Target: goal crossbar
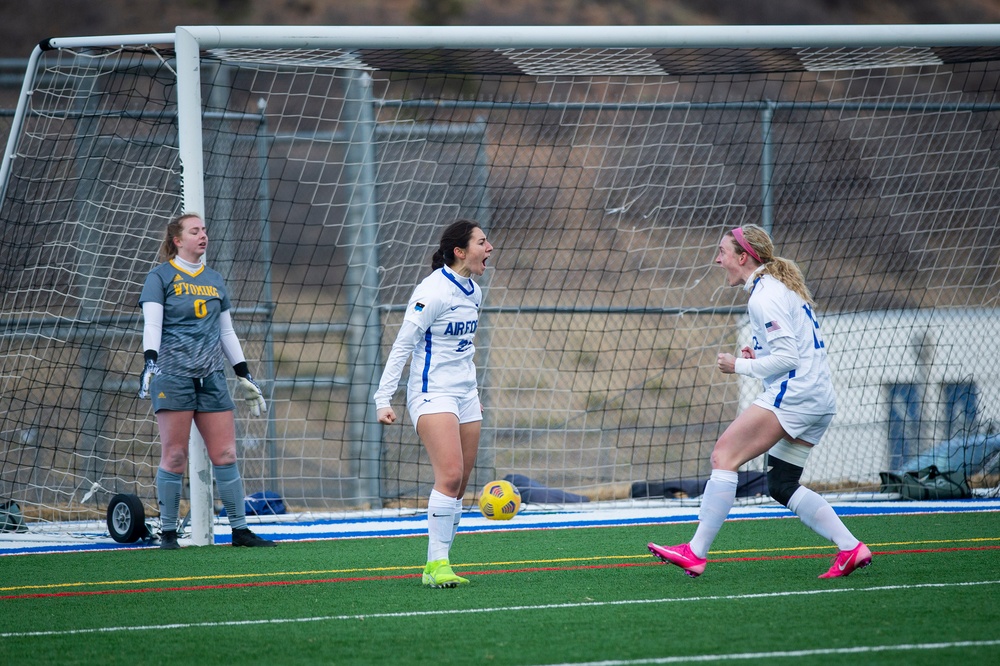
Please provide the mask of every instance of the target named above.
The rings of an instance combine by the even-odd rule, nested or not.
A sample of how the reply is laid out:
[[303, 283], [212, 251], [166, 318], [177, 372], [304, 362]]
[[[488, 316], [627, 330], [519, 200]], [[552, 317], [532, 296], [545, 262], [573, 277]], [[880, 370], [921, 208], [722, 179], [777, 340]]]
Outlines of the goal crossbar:
[[178, 26], [175, 33], [51, 38], [45, 44], [53, 48], [76, 48], [92, 46], [173, 44], [179, 32], [188, 33], [203, 49], [244, 47], [301, 49], [316, 48], [371, 48], [402, 49], [475, 48], [792, 48], [938, 46], [1000, 46], [1000, 24], [957, 24], [935, 25], [885, 24], [881, 25], [848, 25], [654, 26], [560, 26], [558, 30], [547, 26]]

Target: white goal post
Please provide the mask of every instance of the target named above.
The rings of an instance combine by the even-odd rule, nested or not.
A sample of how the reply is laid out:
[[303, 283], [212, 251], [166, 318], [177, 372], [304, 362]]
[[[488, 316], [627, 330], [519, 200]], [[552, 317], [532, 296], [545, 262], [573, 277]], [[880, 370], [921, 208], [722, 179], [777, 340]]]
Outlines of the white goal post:
[[[985, 486], [996, 485], [994, 422], [1000, 417], [1000, 372], [984, 359], [999, 327], [996, 209], [1000, 202], [1000, 25], [845, 26], [341, 27], [186, 26], [168, 34], [51, 38], [33, 52], [0, 171], [0, 208], [7, 229], [0, 248], [4, 284], [0, 326], [0, 497], [17, 499], [29, 520], [55, 523], [93, 515], [113, 492], [133, 492], [153, 507], [157, 437], [150, 407], [134, 398], [142, 351], [136, 299], [165, 221], [182, 211], [204, 212], [212, 240], [207, 260], [234, 286], [234, 318], [254, 374], [262, 379], [272, 410], [258, 423], [237, 412], [241, 465], [248, 492], [275, 490], [298, 515], [394, 509], [419, 505], [432, 477], [411, 425], [383, 429], [374, 421], [371, 397], [411, 287], [429, 270], [429, 257], [441, 227], [458, 216], [478, 219], [498, 250], [482, 282], [486, 296], [476, 355], [485, 411], [482, 450], [470, 494], [494, 478], [516, 475], [549, 504], [694, 496], [707, 474], [711, 445], [756, 387], [713, 371], [717, 351], [737, 348], [745, 327], [743, 299], [723, 286], [712, 253], [725, 229], [754, 221], [773, 231], [778, 253], [799, 261], [817, 298], [838, 386], [841, 412], [807, 469], [806, 481], [841, 495], [880, 497], [879, 472], [950, 454]], [[192, 540], [213, 542], [212, 466], [194, 431], [189, 475]]]

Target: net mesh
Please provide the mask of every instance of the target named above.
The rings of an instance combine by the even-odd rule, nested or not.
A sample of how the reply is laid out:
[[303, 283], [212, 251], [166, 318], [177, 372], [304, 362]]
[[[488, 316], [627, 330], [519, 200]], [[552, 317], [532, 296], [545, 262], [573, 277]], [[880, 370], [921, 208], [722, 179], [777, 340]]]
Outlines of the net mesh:
[[[1000, 53], [993, 48], [269, 50], [247, 48], [203, 52], [202, 71], [208, 264], [226, 276], [245, 353], [270, 402], [266, 420], [236, 411], [240, 464], [248, 493], [275, 490], [295, 512], [334, 511], [417, 505], [429, 491], [433, 474], [398, 393], [393, 403], [403, 425], [378, 428], [370, 400], [411, 290], [426, 273], [442, 227], [460, 216], [479, 220], [496, 250], [482, 282], [486, 295], [476, 342], [484, 416], [481, 450], [469, 494], [491, 480], [515, 473], [537, 485], [592, 499], [688, 494], [710, 473], [709, 453], [717, 437], [756, 393], [756, 384], [717, 372], [716, 354], [740, 348], [747, 338], [744, 295], [726, 287], [713, 259], [722, 233], [750, 221], [771, 229], [778, 253], [799, 263], [817, 302], [838, 390], [840, 413], [806, 469], [805, 481], [827, 492], [877, 491], [879, 472], [947, 456], [966, 465], [975, 485], [995, 485], [997, 444], [992, 429], [1000, 388], [990, 349], [997, 330], [997, 79]], [[155, 259], [166, 221], [181, 211], [182, 168], [178, 156], [176, 79], [171, 51], [134, 49], [48, 50], [40, 60], [2, 204], [6, 233], [0, 243], [0, 495], [18, 500], [31, 520], [63, 520], [101, 513], [112, 492], [136, 493], [155, 515], [154, 477], [160, 451], [150, 403], [136, 399], [142, 352], [138, 292]]]

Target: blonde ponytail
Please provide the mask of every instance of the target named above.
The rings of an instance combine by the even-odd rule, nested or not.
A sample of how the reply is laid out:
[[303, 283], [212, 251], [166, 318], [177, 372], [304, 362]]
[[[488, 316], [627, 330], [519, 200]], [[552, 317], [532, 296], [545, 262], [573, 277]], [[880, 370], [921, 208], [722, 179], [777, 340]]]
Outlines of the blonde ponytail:
[[[764, 267], [760, 273], [770, 275], [782, 283], [790, 290], [794, 292], [810, 305], [815, 304], [810, 291], [806, 285], [802, 271], [794, 261], [775, 255], [773, 243], [771, 238], [767, 231], [757, 225], [749, 224], [741, 227], [742, 239], [757, 256]], [[737, 243], [737, 249], [741, 250], [741, 243]], [[738, 240], [734, 234], [734, 241]]]

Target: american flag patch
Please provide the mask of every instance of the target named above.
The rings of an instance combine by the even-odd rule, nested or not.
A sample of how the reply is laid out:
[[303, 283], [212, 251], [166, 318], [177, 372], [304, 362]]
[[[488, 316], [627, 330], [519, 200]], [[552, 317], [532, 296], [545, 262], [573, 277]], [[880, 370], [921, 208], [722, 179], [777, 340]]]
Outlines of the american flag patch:
[[423, 303], [417, 302], [416, 302], [414, 306], [414, 310], [418, 312], [422, 311], [425, 307]]
[[765, 324], [765, 328], [766, 332], [772, 332], [776, 331], [781, 330], [781, 328], [777, 321], [770, 321]]

